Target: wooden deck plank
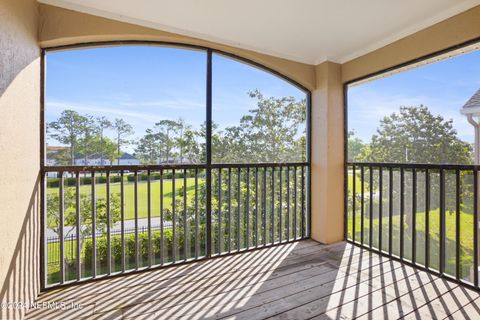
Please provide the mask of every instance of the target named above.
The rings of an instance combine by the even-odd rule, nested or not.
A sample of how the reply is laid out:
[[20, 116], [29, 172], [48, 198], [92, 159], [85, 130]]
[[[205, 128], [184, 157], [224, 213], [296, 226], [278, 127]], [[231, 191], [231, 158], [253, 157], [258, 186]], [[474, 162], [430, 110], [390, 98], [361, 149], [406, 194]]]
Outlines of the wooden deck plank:
[[[342, 318], [349, 319], [362, 314], [376, 306], [383, 305], [385, 302], [394, 299], [383, 290], [386, 287], [394, 287], [403, 282], [409, 282], [409, 278], [416, 276], [417, 270], [410, 267], [404, 266], [397, 262], [399, 266], [393, 270], [389, 271], [381, 272], [377, 278], [370, 279], [365, 282], [368, 286], [367, 290], [362, 291], [359, 287], [344, 288], [341, 292], [333, 294], [322, 299], [314, 299], [304, 304], [282, 313], [273, 316], [286, 319], [307, 318], [316, 317], [321, 319]], [[374, 282], [378, 282], [377, 288], [371, 285]]]
[[460, 286], [449, 283], [446, 280], [438, 279], [434, 282], [440, 283], [440, 286], [447, 286], [452, 288], [446, 292], [442, 292], [436, 288], [436, 295], [432, 294], [429, 295], [430, 299], [427, 299], [423, 305], [419, 305], [412, 313], [406, 315], [406, 319], [420, 319], [423, 315], [428, 314], [434, 318], [439, 319], [447, 318], [451, 315], [459, 311], [465, 315], [468, 315], [461, 310], [466, 305], [467, 305], [479, 297], [478, 293]]
[[[169, 310], [158, 310], [154, 316], [162, 318], [172, 314], [179, 315], [189, 318], [216, 317], [226, 317], [235, 314], [236, 317], [244, 317], [243, 313], [247, 313], [246, 318], [251, 318], [250, 312], [258, 315], [256, 308], [262, 309], [266, 304], [270, 303], [274, 305], [278, 304], [277, 299], [286, 297], [284, 295], [302, 295], [308, 290], [317, 290], [319, 295], [323, 296], [327, 296], [334, 292], [338, 292], [343, 290], [345, 286], [349, 287], [357, 285], [360, 279], [364, 282], [378, 273], [370, 272], [361, 272], [374, 267], [381, 262], [390, 264], [400, 267], [400, 263], [394, 263], [387, 259], [378, 256], [368, 254], [359, 263], [355, 268], [355, 264], [349, 265], [329, 273], [324, 273], [301, 282], [291, 280], [291, 284], [281, 287], [277, 287], [273, 281], [271, 288], [269, 280], [265, 285], [259, 287], [255, 292], [251, 291], [246, 294], [234, 294], [223, 300], [219, 297], [212, 298], [210, 297], [205, 301], [195, 301], [181, 305], [177, 305]], [[152, 306], [149, 311], [157, 307]], [[131, 314], [128, 316], [135, 316], [135, 314]]]
[[446, 319], [459, 319], [457, 320], [466, 319], [464, 320], [471, 319], [480, 319], [480, 297], [476, 297], [478, 298], [473, 299], [470, 303], [466, 304], [461, 308], [448, 316]]
[[[244, 253], [232, 256], [200, 261], [185, 265], [174, 266], [167, 268], [154, 270], [138, 274], [128, 274], [127, 277], [120, 277], [102, 280], [96, 282], [80, 284], [79, 286], [69, 287], [44, 293], [39, 297], [38, 301], [47, 301], [68, 295], [73, 295], [77, 298], [93, 296], [97, 297], [103, 293], [109, 294], [111, 290], [115, 290], [120, 287], [125, 288], [137, 286], [145, 286], [154, 285], [158, 282], [166, 281], [173, 282], [174, 279], [183, 278], [185, 282], [192, 281], [208, 276], [223, 274], [243, 268], [272, 263], [273, 259], [277, 258], [286, 252], [289, 252], [289, 248], [293, 248], [285, 259], [294, 259], [298, 256], [310, 255], [317, 251], [325, 252], [326, 256], [330, 249], [326, 246], [324, 246], [312, 241], [298, 242]], [[351, 249], [354, 255], [362, 250], [358, 249]], [[331, 256], [335, 256], [335, 251], [333, 251]]]
[[480, 318], [480, 298], [479, 293], [354, 245], [343, 243], [324, 245], [307, 240], [233, 255], [108, 279], [55, 290], [41, 295], [37, 302], [59, 301], [81, 303], [83, 310], [53, 310], [41, 309], [28, 311], [26, 319], [171, 319], [186, 318], [263, 319], [267, 318], [294, 319], [394, 319], [402, 317], [408, 319], [459, 319]]

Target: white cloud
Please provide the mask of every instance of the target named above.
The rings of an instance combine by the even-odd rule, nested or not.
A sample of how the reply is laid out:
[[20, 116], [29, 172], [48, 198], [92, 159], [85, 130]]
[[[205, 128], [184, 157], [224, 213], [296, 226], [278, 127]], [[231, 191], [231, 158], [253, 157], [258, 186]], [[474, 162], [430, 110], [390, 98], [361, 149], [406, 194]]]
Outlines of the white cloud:
[[205, 108], [205, 102], [201, 103], [201, 102], [192, 101], [188, 100], [161, 100], [157, 101], [145, 101], [123, 102], [118, 103], [123, 106], [134, 107], [158, 107], [170, 109], [186, 109], [201, 108]]
[[150, 123], [154, 123], [158, 121], [158, 119], [170, 119], [170, 117], [162, 116], [158, 114], [151, 114], [143, 112], [136, 112], [128, 111], [120, 109], [114, 107], [100, 106], [80, 104], [64, 102], [54, 101], [46, 101], [46, 109], [57, 109], [58, 111], [62, 111], [68, 109], [77, 111], [90, 112], [94, 114], [101, 115], [109, 116], [110, 115], [114, 116], [118, 116], [126, 118], [134, 118]]

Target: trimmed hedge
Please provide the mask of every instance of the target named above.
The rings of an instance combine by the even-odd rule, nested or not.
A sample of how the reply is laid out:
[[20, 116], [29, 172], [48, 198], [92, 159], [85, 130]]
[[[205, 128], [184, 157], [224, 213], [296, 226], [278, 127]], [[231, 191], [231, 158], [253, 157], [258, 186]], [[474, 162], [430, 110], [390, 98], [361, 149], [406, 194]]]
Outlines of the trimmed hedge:
[[[47, 178], [47, 188], [58, 188], [60, 183], [60, 178]], [[64, 186], [75, 186], [76, 182], [76, 177], [68, 177], [64, 179]], [[81, 177], [80, 178], [80, 185], [90, 185], [92, 181], [92, 176]], [[106, 175], [103, 176], [95, 176], [95, 184], [106, 184]], [[121, 182], [121, 176], [117, 175], [110, 176], [110, 183], [117, 183]], [[139, 181], [147, 181], [148, 177], [147, 173], [141, 173], [137, 175]], [[155, 172], [150, 174], [150, 180], [160, 180], [160, 173]], [[133, 174], [129, 174], [125, 176], [127, 182], [135, 182], [135, 177]], [[172, 179], [172, 172], [167, 172], [163, 174], [163, 179]], [[178, 179], [183, 178], [183, 172], [175, 172], [175, 178]], [[187, 177], [190, 178], [195, 177], [194, 172], [190, 172], [193, 170], [187, 170]]]
[[[47, 181], [47, 187], [50, 188], [58, 188], [60, 183], [60, 178], [48, 178]], [[76, 178], [74, 177], [66, 177], [68, 178], [64, 178], [64, 185], [67, 186], [75, 186], [76, 184]], [[92, 181], [92, 177], [90, 176], [86, 176], [88, 177], [80, 177], [80, 184], [83, 185], [90, 185]], [[106, 176], [98, 176], [96, 177], [95, 178], [95, 183], [100, 184], [105, 184], [107, 179]], [[119, 176], [113, 175], [115, 176], [110, 176], [110, 182], [113, 183], [117, 183], [121, 181], [121, 176]]]
[[[137, 175], [138, 182], [139, 181], [147, 181], [149, 176], [145, 173], [141, 173]], [[156, 172], [150, 174], [150, 180], [160, 180], [160, 173]], [[172, 179], [173, 174], [171, 173], [173, 172], [165, 172], [163, 175], [163, 179]], [[130, 182], [134, 182], [136, 177], [132, 174], [127, 176], [127, 181]], [[183, 172], [176, 172], [175, 174], [175, 178], [178, 179], [183, 178]], [[194, 177], [194, 173], [189, 173], [191, 172], [187, 171], [187, 177]]]
[[[100, 265], [106, 265], [107, 261], [107, 236], [96, 237], [96, 251], [97, 263]], [[112, 235], [111, 240], [111, 253], [112, 261], [119, 264], [121, 263], [122, 250], [121, 235]], [[148, 261], [148, 232], [138, 232], [139, 257], [140, 261]], [[125, 254], [126, 260], [135, 256], [135, 250], [136, 246], [134, 233], [125, 234]], [[82, 253], [82, 257], [83, 263], [90, 264], [93, 257], [93, 247], [91, 238], [87, 238], [83, 244]], [[152, 256], [160, 256], [161, 245], [160, 230], [151, 230]], [[164, 245], [164, 253], [167, 255], [172, 253], [173, 245], [172, 229], [165, 229], [163, 241]], [[183, 228], [176, 229], [177, 235], [176, 240], [179, 257], [183, 255], [184, 251], [184, 245]], [[200, 247], [204, 247], [206, 242], [205, 235], [205, 226], [200, 226], [199, 235], [199, 239]], [[191, 229], [190, 249], [194, 244], [193, 224]]]

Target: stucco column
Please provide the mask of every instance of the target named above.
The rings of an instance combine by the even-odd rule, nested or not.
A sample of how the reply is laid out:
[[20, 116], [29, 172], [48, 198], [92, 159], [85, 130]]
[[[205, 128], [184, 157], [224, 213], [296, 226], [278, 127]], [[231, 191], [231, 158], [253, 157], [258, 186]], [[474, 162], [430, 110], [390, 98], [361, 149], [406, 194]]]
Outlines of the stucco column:
[[311, 159], [312, 173], [311, 213], [312, 217], [311, 234], [312, 238], [322, 243], [331, 243], [343, 240], [344, 230], [344, 179], [344, 166], [343, 90], [340, 64], [326, 62], [316, 66], [316, 88], [312, 93], [312, 155]]

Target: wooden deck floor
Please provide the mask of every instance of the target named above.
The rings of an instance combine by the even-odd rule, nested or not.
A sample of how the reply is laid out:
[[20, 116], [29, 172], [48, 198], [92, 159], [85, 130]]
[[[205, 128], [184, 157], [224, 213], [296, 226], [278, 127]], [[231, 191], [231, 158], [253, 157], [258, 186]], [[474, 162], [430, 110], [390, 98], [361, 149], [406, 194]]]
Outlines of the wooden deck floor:
[[64, 302], [67, 306], [71, 302], [83, 305], [81, 310], [58, 310], [38, 309], [27, 312], [27, 319], [184, 319], [217, 318], [257, 319], [273, 318], [292, 319], [395, 319], [399, 318], [414, 319], [480, 319], [480, 294], [455, 284], [345, 243], [326, 246], [307, 240], [226, 257], [172, 267], [163, 269], [93, 282], [48, 292], [40, 296], [37, 302]]

